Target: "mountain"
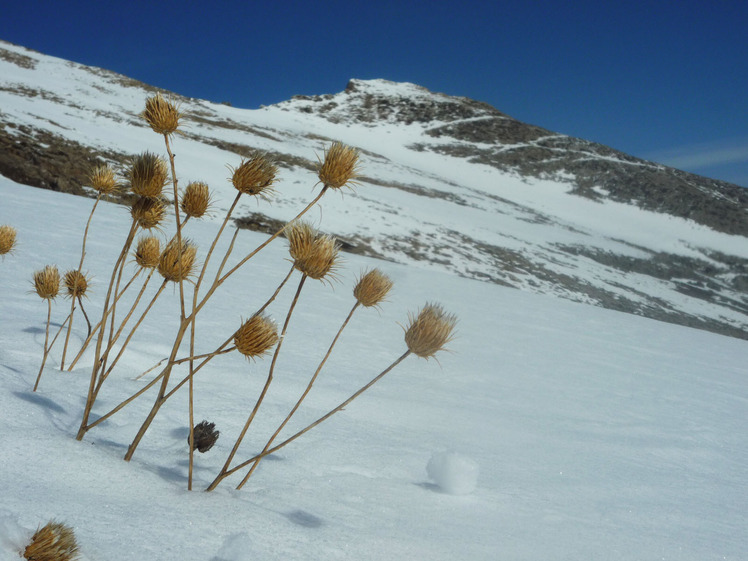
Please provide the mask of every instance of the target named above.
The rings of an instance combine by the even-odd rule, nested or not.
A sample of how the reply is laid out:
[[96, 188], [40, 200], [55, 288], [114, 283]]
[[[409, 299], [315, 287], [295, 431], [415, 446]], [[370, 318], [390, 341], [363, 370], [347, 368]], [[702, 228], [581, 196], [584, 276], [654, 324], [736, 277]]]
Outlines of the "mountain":
[[[356, 189], [328, 199], [317, 217], [323, 230], [337, 236], [347, 251], [559, 297], [748, 339], [748, 190], [632, 157], [607, 147], [522, 123], [482, 102], [431, 92], [417, 85], [376, 80], [351, 80], [341, 93], [316, 96], [298, 96], [276, 105], [247, 110], [171, 94], [185, 113], [184, 133], [174, 139], [181, 184], [202, 179], [213, 188], [217, 221], [233, 197], [226, 167], [257, 150], [269, 153], [281, 166], [281, 179], [272, 206], [243, 201], [235, 213], [237, 226], [266, 231], [291, 217], [312, 192], [317, 157], [333, 139], [358, 147], [362, 155], [362, 176]], [[125, 166], [130, 156], [147, 150], [163, 153], [162, 140], [151, 132], [139, 116], [146, 98], [158, 89], [112, 72], [65, 61], [0, 41], [0, 174], [19, 183], [85, 195], [86, 171], [98, 160]]]

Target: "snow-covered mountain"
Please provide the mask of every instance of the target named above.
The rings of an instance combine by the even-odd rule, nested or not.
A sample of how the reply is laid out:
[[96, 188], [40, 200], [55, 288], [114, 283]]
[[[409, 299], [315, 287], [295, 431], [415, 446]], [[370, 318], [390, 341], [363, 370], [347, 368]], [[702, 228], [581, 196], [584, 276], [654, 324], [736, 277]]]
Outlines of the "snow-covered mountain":
[[[248, 110], [177, 96], [186, 117], [184, 132], [174, 141], [181, 181], [203, 180], [214, 190], [217, 220], [234, 196], [225, 165], [234, 165], [255, 149], [272, 154], [283, 170], [277, 196], [271, 206], [244, 201], [236, 213], [238, 225], [261, 230], [270, 229], [276, 220], [288, 220], [310, 195], [317, 157], [331, 140], [340, 140], [361, 149], [363, 174], [356, 190], [327, 200], [320, 221], [322, 229], [337, 236], [350, 252], [487, 281], [748, 339], [748, 190], [637, 159], [603, 146], [519, 122], [484, 103], [435, 93], [413, 84], [351, 80], [343, 92], [319, 96], [300, 96], [275, 105]], [[85, 195], [85, 172], [97, 159], [124, 164], [130, 156], [148, 150], [161, 152], [161, 141], [138, 116], [152, 87], [108, 71], [50, 57], [0, 41], [0, 173], [17, 182]]]

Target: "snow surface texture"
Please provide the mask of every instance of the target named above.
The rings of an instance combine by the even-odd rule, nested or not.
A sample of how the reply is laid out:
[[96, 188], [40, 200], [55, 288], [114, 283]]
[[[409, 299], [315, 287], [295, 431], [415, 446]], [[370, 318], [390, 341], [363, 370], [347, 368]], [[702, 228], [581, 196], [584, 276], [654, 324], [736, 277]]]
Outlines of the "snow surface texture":
[[[186, 116], [183, 133], [174, 142], [182, 185], [191, 180], [207, 181], [214, 193], [216, 212], [212, 219], [219, 220], [235, 195], [224, 165], [237, 166], [241, 157], [227, 149], [257, 149], [281, 157], [283, 168], [279, 195], [271, 206], [259, 206], [250, 198], [240, 201], [235, 217], [259, 211], [274, 219], [291, 219], [315, 182], [309, 171], [332, 138], [362, 149], [362, 187], [341, 197], [328, 197], [324, 215], [312, 215], [327, 233], [334, 233], [356, 249], [372, 252], [392, 261], [432, 271], [443, 271], [579, 301], [660, 318], [677, 317], [724, 326], [733, 333], [748, 330], [745, 293], [733, 286], [735, 270], [726, 265], [732, 259], [748, 259], [747, 238], [723, 234], [686, 220], [607, 200], [598, 202], [571, 194], [574, 185], [564, 181], [527, 178], [464, 159], [412, 148], [425, 143], [434, 146], [452, 141], [429, 136], [428, 130], [446, 123], [359, 122], [346, 113], [355, 96], [383, 96], [396, 106], [398, 99], [439, 103], [455, 100], [412, 85], [376, 80], [355, 82], [357, 93], [340, 92], [325, 99], [333, 108], [325, 116], [308, 112], [313, 102], [300, 98], [255, 110], [238, 109], [195, 99], [180, 98]], [[163, 142], [138, 117], [151, 90], [121, 75], [39, 54], [4, 42], [0, 49], [29, 58], [26, 67], [0, 56], [0, 102], [4, 120], [16, 127], [43, 130], [101, 151], [132, 155], [148, 150], [163, 154]], [[656, 258], [674, 258], [686, 272], [693, 268], [690, 258], [714, 272], [708, 277], [671, 278], [672, 274], [657, 272]], [[624, 266], [610, 266], [611, 259], [623, 259]], [[639, 269], [624, 263], [640, 263]]]
[[472, 493], [476, 489], [479, 471], [479, 465], [470, 458], [452, 451], [438, 452], [433, 454], [427, 465], [427, 472], [430, 478], [446, 493], [456, 495], [464, 495]]
[[[17, 560], [16, 543], [52, 517], [75, 528], [84, 561], [167, 559], [229, 561], [285, 559], [572, 560], [586, 559], [708, 561], [743, 561], [748, 551], [747, 435], [748, 390], [744, 379], [748, 342], [408, 266], [349, 255], [335, 288], [312, 282], [300, 301], [277, 366], [275, 382], [239, 455], [255, 453], [298, 397], [352, 303], [351, 286], [362, 268], [380, 266], [396, 281], [392, 297], [380, 310], [355, 315], [288, 433], [321, 415], [379, 372], [405, 349], [399, 324], [426, 301], [437, 301], [460, 318], [458, 337], [436, 363], [411, 357], [347, 409], [264, 461], [242, 491], [234, 491], [235, 477], [213, 492], [187, 491], [187, 399], [180, 393], [166, 403], [130, 464], [121, 459], [153, 399], [150, 393], [87, 434], [82, 443], [75, 440], [93, 362], [89, 354], [72, 373], [59, 372], [59, 347], [54, 348], [37, 393], [30, 392], [41, 360], [47, 305], [30, 292], [32, 272], [54, 262], [64, 269], [77, 266], [82, 231], [93, 201], [22, 186], [0, 178], [0, 222], [18, 228], [18, 251], [0, 261], [0, 425], [4, 430], [0, 455], [0, 560]], [[196, 378], [196, 418], [214, 421], [222, 436], [211, 451], [196, 458], [195, 489], [205, 488], [220, 468], [263, 383], [268, 361], [248, 362], [233, 353], [220, 358]], [[225, 286], [200, 319], [200, 345], [212, 350], [267, 298], [288, 268], [286, 243], [277, 239]], [[93, 414], [99, 414], [147, 381], [133, 379], [167, 354], [174, 334], [178, 294], [170, 289], [156, 306], [157, 324], [146, 322], [101, 393]], [[113, 259], [129, 226], [129, 213], [123, 208], [103, 203], [94, 217], [85, 268], [94, 276], [88, 312], [96, 317]], [[453, 496], [436, 489], [425, 469], [435, 449], [467, 454], [481, 467], [477, 488], [467, 496]], [[215, 224], [195, 222], [188, 229], [203, 255], [215, 231]], [[237, 240], [236, 256], [256, 247], [266, 236], [242, 231]], [[293, 291], [284, 291], [269, 311], [277, 319], [283, 317]], [[53, 309], [53, 325], [63, 321], [68, 303], [60, 299]], [[326, 219], [341, 200], [324, 197], [321, 208]], [[78, 323], [73, 338], [79, 343], [84, 332]]]

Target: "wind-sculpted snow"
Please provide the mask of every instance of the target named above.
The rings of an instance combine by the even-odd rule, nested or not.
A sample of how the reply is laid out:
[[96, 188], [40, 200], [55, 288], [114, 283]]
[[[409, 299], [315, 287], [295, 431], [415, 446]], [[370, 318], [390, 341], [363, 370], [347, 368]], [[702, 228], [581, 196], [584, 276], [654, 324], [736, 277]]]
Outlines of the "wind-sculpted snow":
[[[233, 197], [227, 169], [257, 149], [271, 155], [280, 166], [278, 194], [271, 205], [240, 202], [237, 224], [263, 232], [291, 217], [313, 191], [317, 159], [332, 140], [340, 140], [361, 150], [362, 176], [356, 189], [332, 198], [318, 218], [322, 229], [338, 237], [349, 252], [560, 297], [744, 338], [748, 337], [748, 190], [645, 162], [612, 149], [524, 124], [481, 102], [434, 93], [416, 85], [378, 80], [352, 80], [341, 93], [299, 97], [271, 106], [247, 110], [174, 95], [185, 114], [185, 132], [174, 139], [181, 186], [192, 180], [210, 184], [217, 210], [226, 209]], [[0, 45], [0, 174], [22, 183], [84, 195], [89, 165], [102, 160], [121, 166], [136, 153], [161, 150], [160, 141], [139, 117], [145, 98], [156, 89], [123, 76], [43, 55], [4, 42]]]

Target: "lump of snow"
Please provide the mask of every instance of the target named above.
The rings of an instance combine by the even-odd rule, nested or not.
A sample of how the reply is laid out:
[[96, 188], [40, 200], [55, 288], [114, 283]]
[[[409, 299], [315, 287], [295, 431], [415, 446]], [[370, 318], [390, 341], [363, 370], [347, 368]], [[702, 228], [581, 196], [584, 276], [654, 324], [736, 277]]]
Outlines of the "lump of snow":
[[428, 475], [439, 487], [444, 493], [455, 495], [464, 495], [469, 494], [475, 490], [479, 471], [478, 464], [470, 458], [451, 451], [434, 453], [426, 467]]

